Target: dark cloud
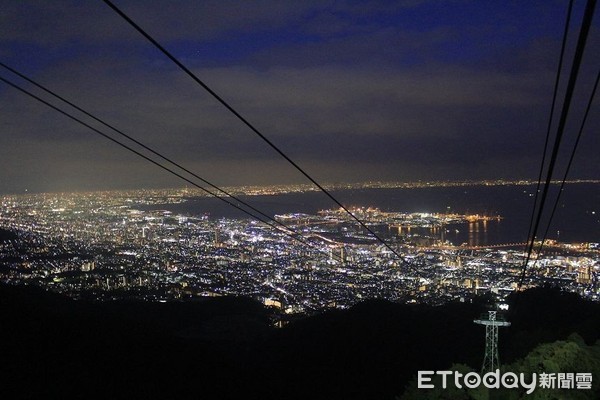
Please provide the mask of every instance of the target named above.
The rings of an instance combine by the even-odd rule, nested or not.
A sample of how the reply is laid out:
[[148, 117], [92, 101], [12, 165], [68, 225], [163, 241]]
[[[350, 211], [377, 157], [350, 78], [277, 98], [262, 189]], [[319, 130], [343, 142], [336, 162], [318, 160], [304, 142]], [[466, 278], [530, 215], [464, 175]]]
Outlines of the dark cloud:
[[[534, 3], [518, 16], [514, 8], [476, 2], [393, 2], [120, 2], [116, 3], [191, 66], [198, 75], [294, 159], [321, 180], [450, 179], [536, 176], [551, 96], [562, 21], [563, 5]], [[0, 20], [1, 58], [93, 113], [220, 184], [303, 181], [281, 158], [101, 3], [65, 2], [8, 2]], [[92, 133], [3, 85], [0, 89], [0, 180], [5, 191], [109, 187], [176, 186], [181, 183]], [[578, 93], [573, 106], [574, 118], [580, 118], [594, 70], [598, 67], [598, 37], [594, 26]], [[579, 154], [575, 171], [582, 177], [596, 174], [598, 139], [590, 134]], [[590, 119], [590, 132], [599, 127], [598, 117]], [[537, 16], [538, 24], [531, 25], [528, 16]], [[3, 70], [2, 76], [15, 78]]]

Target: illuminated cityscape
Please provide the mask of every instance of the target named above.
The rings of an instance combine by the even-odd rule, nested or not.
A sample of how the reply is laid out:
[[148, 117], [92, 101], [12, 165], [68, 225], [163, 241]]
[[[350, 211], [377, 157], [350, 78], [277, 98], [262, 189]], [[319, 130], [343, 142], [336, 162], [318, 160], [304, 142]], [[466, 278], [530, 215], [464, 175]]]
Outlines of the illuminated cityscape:
[[[478, 244], [474, 232], [485, 231], [490, 221], [500, 221], [502, 216], [425, 213], [384, 212], [376, 208], [351, 208], [352, 213], [384, 236], [405, 259], [400, 261], [386, 248], [367, 234], [341, 209], [322, 210], [313, 215], [298, 213], [276, 215], [275, 219], [299, 234], [302, 240], [296, 240], [283, 229], [278, 230], [248, 218], [212, 218], [208, 215], [177, 214], [159, 207], [170, 204], [182, 204], [199, 194], [188, 189], [174, 189], [4, 196], [1, 200], [0, 226], [6, 233], [0, 252], [0, 281], [17, 285], [37, 285], [73, 297], [97, 300], [136, 299], [163, 301], [211, 296], [248, 296], [277, 309], [284, 320], [287, 315], [307, 315], [333, 308], [347, 308], [364, 299], [380, 298], [392, 301], [438, 305], [451, 301], [468, 301], [477, 295], [492, 294], [499, 304], [517, 288], [525, 256], [524, 243]], [[594, 300], [598, 299], [597, 275], [600, 269], [600, 248], [598, 243], [562, 243], [548, 241], [545, 252], [531, 260], [524, 288], [552, 284]], [[240, 194], [273, 195], [304, 190], [298, 186], [267, 188], [237, 188]], [[448, 231], [468, 230], [470, 243], [452, 243], [444, 238]]]

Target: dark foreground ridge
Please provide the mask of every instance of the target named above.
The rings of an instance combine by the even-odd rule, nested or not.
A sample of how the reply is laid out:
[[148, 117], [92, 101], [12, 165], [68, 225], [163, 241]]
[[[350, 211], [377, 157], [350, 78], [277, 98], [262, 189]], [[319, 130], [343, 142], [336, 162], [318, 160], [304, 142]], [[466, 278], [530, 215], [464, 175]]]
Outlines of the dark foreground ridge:
[[[271, 328], [270, 311], [252, 300], [241, 298], [217, 298], [183, 303], [114, 302], [98, 303], [76, 301], [35, 288], [0, 285], [0, 310], [1, 398], [120, 398], [275, 399], [392, 399], [401, 395], [418, 370], [445, 370], [457, 362], [479, 370], [483, 354], [484, 332], [471, 321], [486, 309], [486, 298], [479, 298], [473, 303], [454, 303], [439, 307], [395, 304], [377, 300], [366, 301], [346, 311], [334, 311], [296, 321], [282, 329]], [[523, 293], [516, 311], [508, 314], [513, 326], [500, 332], [500, 360], [506, 364], [524, 356], [540, 343], [563, 340], [576, 331], [589, 345], [597, 340], [600, 332], [600, 306], [556, 289], [534, 289]]]

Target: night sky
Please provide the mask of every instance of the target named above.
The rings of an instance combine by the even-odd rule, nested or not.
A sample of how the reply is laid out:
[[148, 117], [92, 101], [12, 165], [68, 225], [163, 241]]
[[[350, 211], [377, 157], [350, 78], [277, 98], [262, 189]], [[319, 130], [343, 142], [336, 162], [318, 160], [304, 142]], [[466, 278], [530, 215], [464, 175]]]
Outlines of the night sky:
[[[370, 180], [537, 178], [568, 1], [269, 1], [137, 1], [115, 0], [115, 4], [136, 21], [292, 158], [320, 182], [350, 182]], [[223, 185], [307, 182], [304, 178], [101, 1], [30, 1], [0, 0], [0, 60], [18, 70], [215, 183]], [[184, 183], [0, 82], [0, 193], [180, 186]], [[600, 63], [600, 15], [595, 15], [567, 128], [563, 160], [567, 157]], [[572, 170], [572, 178], [600, 178], [600, 122], [597, 99]], [[576, 0], [565, 61], [570, 66], [585, 2]], [[0, 75], [39, 93], [1, 67]]]

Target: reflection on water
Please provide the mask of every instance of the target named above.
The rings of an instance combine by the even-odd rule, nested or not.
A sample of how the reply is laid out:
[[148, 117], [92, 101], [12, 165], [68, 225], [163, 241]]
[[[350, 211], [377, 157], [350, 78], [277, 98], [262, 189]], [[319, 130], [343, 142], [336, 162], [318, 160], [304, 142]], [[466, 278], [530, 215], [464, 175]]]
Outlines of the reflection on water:
[[488, 220], [482, 220], [484, 221], [470, 222], [468, 225], [468, 246], [483, 246], [491, 244], [498, 244], [496, 243], [490, 243], [488, 235]]
[[[468, 246], [479, 246], [483, 244], [487, 244], [487, 237], [484, 237], [483, 240], [484, 243], [482, 243], [480, 232], [480, 223], [476, 222], [469, 222], [468, 227]], [[487, 236], [487, 226], [485, 232], [485, 236]]]
[[504, 244], [508, 243], [506, 235], [502, 235], [501, 225], [502, 221], [496, 220], [484, 220], [458, 224], [429, 227], [397, 227], [397, 234], [400, 236], [408, 236], [417, 235], [426, 237], [430, 237], [443, 242], [448, 241], [456, 246], [465, 245], [471, 247]]

